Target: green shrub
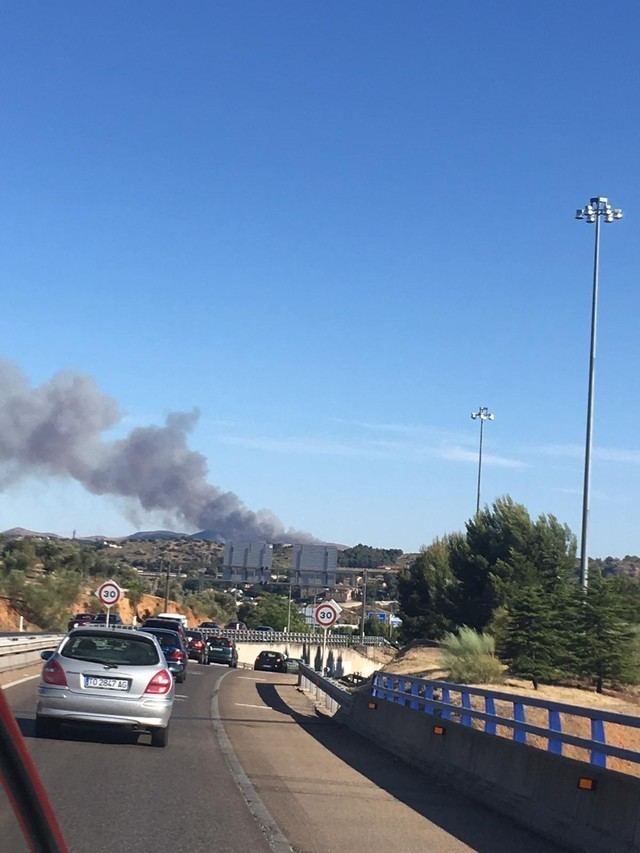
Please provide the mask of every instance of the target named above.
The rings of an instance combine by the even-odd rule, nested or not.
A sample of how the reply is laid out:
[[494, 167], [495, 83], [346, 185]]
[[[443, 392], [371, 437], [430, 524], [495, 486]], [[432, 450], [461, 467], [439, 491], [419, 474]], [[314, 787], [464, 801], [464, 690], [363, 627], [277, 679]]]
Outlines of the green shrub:
[[503, 679], [504, 668], [495, 655], [495, 642], [493, 637], [489, 634], [478, 632], [463, 625], [456, 634], [450, 633], [445, 636], [443, 643], [443, 657], [444, 665], [449, 671], [451, 680], [460, 683], [500, 683]]

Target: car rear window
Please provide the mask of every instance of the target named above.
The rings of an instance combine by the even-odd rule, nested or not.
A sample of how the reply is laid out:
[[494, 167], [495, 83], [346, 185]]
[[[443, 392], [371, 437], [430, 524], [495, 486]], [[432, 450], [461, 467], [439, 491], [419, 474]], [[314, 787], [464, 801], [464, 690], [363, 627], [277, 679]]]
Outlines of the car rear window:
[[180, 641], [179, 637], [176, 633], [172, 632], [157, 630], [148, 630], [148, 632], [155, 636], [162, 648], [169, 647], [180, 647]]
[[276, 659], [280, 658], [282, 656], [278, 653], [269, 651], [262, 651], [259, 656], [263, 658]]
[[215, 637], [210, 640], [210, 643], [213, 645], [223, 647], [231, 647], [231, 641], [225, 638]]
[[153, 643], [144, 638], [133, 635], [129, 637], [121, 637], [116, 635], [98, 636], [77, 635], [70, 638], [63, 647], [60, 653], [63, 657], [79, 660], [84, 660], [104, 664], [138, 666], [150, 666], [159, 663], [157, 651]]

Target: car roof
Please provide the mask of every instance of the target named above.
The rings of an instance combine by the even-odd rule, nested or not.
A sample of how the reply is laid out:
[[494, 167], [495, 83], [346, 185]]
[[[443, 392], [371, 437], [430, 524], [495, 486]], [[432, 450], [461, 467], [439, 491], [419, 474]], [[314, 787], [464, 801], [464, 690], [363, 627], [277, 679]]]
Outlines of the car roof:
[[179, 637], [179, 632], [167, 628], [163, 628], [150, 626], [150, 627], [140, 629], [139, 633], [148, 633], [154, 635], [159, 634], [157, 633], [173, 635]]
[[130, 628], [115, 628], [103, 626], [95, 626], [90, 623], [85, 626], [81, 626], [70, 631], [68, 636], [116, 636], [124, 638], [136, 637], [141, 633]]

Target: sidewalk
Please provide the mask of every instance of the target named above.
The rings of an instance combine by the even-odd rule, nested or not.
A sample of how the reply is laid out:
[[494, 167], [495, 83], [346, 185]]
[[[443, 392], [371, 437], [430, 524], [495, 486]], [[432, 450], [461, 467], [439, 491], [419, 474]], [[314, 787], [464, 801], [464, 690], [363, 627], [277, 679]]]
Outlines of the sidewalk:
[[460, 853], [464, 851], [484, 851], [490, 853], [560, 853], [556, 846], [516, 826], [513, 822], [427, 779], [376, 746], [329, 719], [317, 716], [311, 701], [297, 690], [296, 676], [244, 671], [226, 677], [221, 691], [220, 710], [225, 730], [245, 771], [266, 806], [295, 851], [302, 853], [369, 853], [373, 850], [401, 850], [405, 853]]

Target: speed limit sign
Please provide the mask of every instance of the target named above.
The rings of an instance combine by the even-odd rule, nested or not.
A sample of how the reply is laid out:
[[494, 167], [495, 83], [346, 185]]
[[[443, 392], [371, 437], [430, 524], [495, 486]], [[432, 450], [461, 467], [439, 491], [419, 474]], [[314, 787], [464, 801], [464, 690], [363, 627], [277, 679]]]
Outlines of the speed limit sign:
[[107, 607], [111, 607], [119, 602], [123, 595], [123, 591], [116, 582], [112, 580], [109, 580], [102, 583], [96, 592], [96, 595], [100, 602]]
[[319, 627], [327, 629], [333, 626], [337, 620], [339, 615], [338, 608], [331, 602], [324, 602], [315, 607], [314, 613], [314, 621]]

